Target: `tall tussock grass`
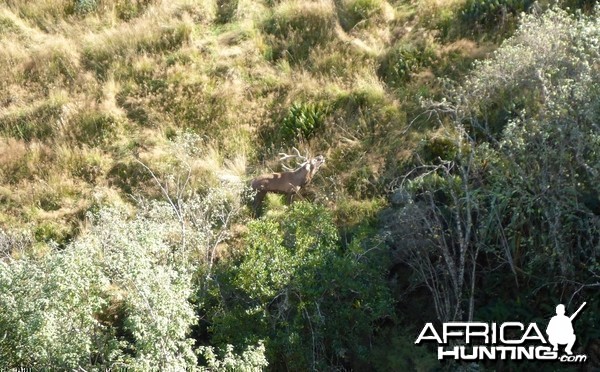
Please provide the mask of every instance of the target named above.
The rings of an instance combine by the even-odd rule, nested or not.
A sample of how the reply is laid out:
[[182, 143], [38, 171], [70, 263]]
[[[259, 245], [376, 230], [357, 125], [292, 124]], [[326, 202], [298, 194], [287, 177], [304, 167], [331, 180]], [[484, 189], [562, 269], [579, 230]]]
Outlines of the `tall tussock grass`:
[[274, 9], [272, 16], [266, 19], [263, 24], [263, 29], [268, 38], [273, 59], [287, 58], [291, 61], [299, 62], [308, 58], [312, 49], [328, 42], [335, 38], [336, 32], [337, 20], [333, 3], [325, 0], [306, 2], [292, 0], [279, 3]]

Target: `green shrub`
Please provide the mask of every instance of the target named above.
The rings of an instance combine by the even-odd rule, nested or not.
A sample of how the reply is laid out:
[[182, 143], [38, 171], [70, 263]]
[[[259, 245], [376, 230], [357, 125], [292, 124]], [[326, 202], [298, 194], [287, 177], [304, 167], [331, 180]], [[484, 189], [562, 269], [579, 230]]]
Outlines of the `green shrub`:
[[[51, 243], [55, 243], [62, 247], [66, 245], [72, 237], [72, 233], [64, 226], [55, 222], [42, 222], [36, 226], [33, 232], [35, 240], [38, 242]], [[40, 201], [40, 207], [45, 210], [55, 210], [59, 208], [58, 201], [46, 198], [42, 198]]]
[[[204, 196], [178, 204], [185, 213], [177, 215], [171, 205], [165, 202], [142, 203], [134, 215], [112, 208], [99, 208], [95, 214], [88, 214], [89, 230], [63, 249], [54, 249], [39, 258], [25, 255], [16, 260], [6, 256], [0, 262], [0, 332], [3, 336], [0, 346], [0, 369], [16, 369], [25, 365], [43, 369], [83, 369], [184, 370], [197, 368], [197, 358], [189, 332], [196, 319], [191, 303], [192, 273], [198, 264], [209, 269], [214, 259], [214, 247], [226, 238], [230, 222], [240, 210], [238, 189], [220, 188]], [[262, 348], [259, 344], [235, 356], [229, 349], [221, 361], [215, 358], [212, 349], [199, 350], [214, 365], [242, 367], [265, 366]], [[21, 241], [0, 235], [3, 252], [23, 249]], [[38, 240], [52, 239], [54, 226], [42, 225], [33, 233]], [[182, 230], [182, 220], [188, 228]]]
[[229, 311], [218, 311], [210, 316], [212, 340], [217, 344], [225, 342], [241, 345], [252, 344], [264, 339], [270, 367], [277, 369], [284, 366], [296, 370], [340, 368], [349, 365], [351, 360], [368, 360], [369, 345], [376, 332], [375, 322], [383, 317], [391, 316], [391, 299], [383, 278], [382, 253], [368, 248], [372, 242], [356, 240], [344, 251], [340, 248], [339, 237], [330, 213], [322, 207], [299, 201], [281, 216], [253, 221], [245, 238], [246, 248], [233, 267], [227, 269], [233, 287], [222, 288], [218, 298], [242, 299], [220, 305]]
[[81, 14], [84, 15], [96, 11], [98, 7], [98, 0], [76, 0], [75, 3], [74, 10], [77, 14]]
[[3, 335], [3, 340], [0, 344], [0, 366], [4, 369], [15, 369], [27, 365], [43, 369], [74, 369], [79, 366], [86, 365], [95, 358], [91, 350], [108, 356], [118, 349], [118, 344], [106, 336], [94, 315], [105, 303], [99, 285], [101, 268], [95, 264], [96, 255], [74, 250], [65, 250], [61, 252], [54, 251], [48, 257], [37, 260], [29, 257], [20, 259], [0, 262], [0, 330]]
[[517, 14], [528, 10], [535, 0], [506, 0], [502, 1], [494, 0], [467, 0], [464, 5], [462, 10], [460, 10], [460, 20], [463, 24], [464, 28], [475, 34], [488, 31], [495, 29], [506, 30], [511, 30], [515, 23]]
[[347, 198], [337, 200], [335, 215], [336, 225], [345, 228], [357, 228], [377, 226], [377, 217], [379, 212], [383, 209], [387, 202], [382, 198], [377, 198], [362, 200], [358, 200]]
[[[598, 57], [594, 43], [594, 18], [583, 18], [580, 22], [559, 9], [554, 9], [546, 12], [543, 17], [531, 15], [524, 18], [522, 24], [512, 37], [506, 41], [493, 58], [476, 63], [473, 72], [456, 93], [462, 96], [461, 114], [471, 119], [469, 125], [474, 136], [500, 136], [507, 123], [521, 118], [524, 113], [529, 117], [537, 116], [548, 102], [550, 90], [565, 79], [581, 80], [584, 75], [595, 71], [589, 69], [586, 62]], [[536, 38], [544, 41], [539, 42]]]
[[415, 44], [406, 44], [402, 43], [391, 48], [387, 53], [383, 55], [377, 70], [378, 76], [388, 85], [395, 88], [401, 87], [410, 79], [411, 75], [417, 72], [422, 68], [430, 66], [436, 58], [435, 53], [431, 46], [423, 42]]
[[215, 351], [215, 347], [199, 347], [199, 352], [205, 360], [206, 368], [200, 366], [200, 371], [217, 371], [240, 372], [257, 372], [264, 371], [268, 364], [265, 355], [265, 345], [261, 342], [256, 346], [250, 346], [238, 354], [234, 354], [234, 345], [228, 345], [222, 350]]
[[[548, 310], [532, 306], [540, 301], [555, 303], [569, 299], [593, 297], [591, 287], [585, 295], [579, 283], [599, 274], [596, 256], [600, 232], [595, 201], [586, 198], [590, 195], [598, 195], [598, 176], [600, 172], [600, 137], [594, 128], [600, 117], [599, 98], [598, 38], [600, 31], [598, 15], [570, 15], [561, 9], [552, 9], [541, 15], [524, 16], [518, 29], [490, 59], [477, 64], [460, 88], [451, 90], [447, 101], [437, 103], [456, 134], [454, 141], [438, 140], [425, 146], [428, 162], [412, 173], [418, 175], [407, 183], [413, 202], [402, 207], [390, 228], [397, 231], [390, 240], [402, 248], [402, 257], [422, 283], [426, 283], [436, 301], [434, 305], [439, 319], [477, 319], [479, 305], [483, 317], [515, 309], [532, 319]], [[516, 102], [526, 102], [522, 109], [517, 109], [513, 118], [501, 121], [493, 132], [486, 121], [500, 97], [507, 100], [502, 105], [509, 108]], [[479, 258], [483, 254], [492, 260], [482, 266]], [[499, 274], [498, 267], [505, 267], [508, 275]], [[559, 279], [551, 284], [546, 279], [550, 277]], [[485, 281], [483, 288], [476, 283], [481, 279]], [[510, 305], [513, 301], [522, 302], [519, 306]], [[515, 282], [520, 284], [515, 294]], [[434, 156], [444, 161], [435, 161]]]
[[435, 164], [441, 161], [451, 161], [456, 159], [458, 152], [457, 144], [455, 139], [448, 137], [435, 137], [427, 140], [422, 140], [417, 153], [422, 161], [427, 164]]
[[279, 134], [283, 142], [291, 144], [303, 141], [307, 141], [322, 131], [325, 123], [325, 118], [327, 114], [327, 109], [324, 104], [318, 103], [300, 103], [296, 102], [290, 107], [279, 128]]

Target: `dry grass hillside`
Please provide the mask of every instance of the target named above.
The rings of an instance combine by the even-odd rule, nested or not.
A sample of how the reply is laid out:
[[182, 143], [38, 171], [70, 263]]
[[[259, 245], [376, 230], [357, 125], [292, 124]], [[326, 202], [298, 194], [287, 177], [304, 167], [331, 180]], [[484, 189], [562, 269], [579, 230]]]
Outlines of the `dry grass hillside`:
[[46, 0], [40, 1], [10, 0], [0, 7], [0, 212], [0, 226], [7, 229], [28, 227], [39, 241], [66, 242], [79, 232], [85, 211], [103, 204], [129, 203], [132, 195], [156, 196], [160, 192], [140, 160], [161, 179], [191, 173], [191, 186], [197, 190], [211, 186], [223, 177], [246, 179], [265, 169], [277, 169], [276, 154], [296, 146], [304, 152], [325, 154], [330, 161], [316, 182], [320, 188], [317, 196], [337, 210], [341, 223], [351, 223], [381, 205], [381, 198], [410, 165], [415, 150], [438, 137], [424, 118], [418, 119], [420, 98], [436, 96], [444, 77], [457, 78], [468, 69], [472, 60], [486, 56], [515, 21], [507, 18], [468, 22], [464, 15], [472, 1], [458, 0], [391, 1], [377, 0], [301, 1], [193, 0]]

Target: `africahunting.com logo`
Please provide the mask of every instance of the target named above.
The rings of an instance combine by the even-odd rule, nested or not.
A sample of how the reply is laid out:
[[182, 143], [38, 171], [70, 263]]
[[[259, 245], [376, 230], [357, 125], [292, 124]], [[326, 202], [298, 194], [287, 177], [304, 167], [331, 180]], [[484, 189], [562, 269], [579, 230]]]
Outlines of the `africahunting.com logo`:
[[[565, 305], [559, 304], [556, 308], [556, 315], [552, 317], [546, 328], [546, 338], [536, 323], [530, 323], [526, 325], [520, 322], [489, 323], [479, 322], [455, 322], [443, 323], [440, 333], [431, 323], [427, 323], [414, 343], [419, 345], [423, 342], [434, 342], [438, 344], [437, 352], [439, 360], [449, 359], [470, 361], [497, 360], [557, 360], [561, 362], [579, 363], [587, 361], [587, 355], [573, 355], [572, 348], [576, 340], [572, 322], [586, 304], [585, 302], [569, 317], [565, 315]], [[564, 346], [564, 353], [561, 353], [562, 346]]]

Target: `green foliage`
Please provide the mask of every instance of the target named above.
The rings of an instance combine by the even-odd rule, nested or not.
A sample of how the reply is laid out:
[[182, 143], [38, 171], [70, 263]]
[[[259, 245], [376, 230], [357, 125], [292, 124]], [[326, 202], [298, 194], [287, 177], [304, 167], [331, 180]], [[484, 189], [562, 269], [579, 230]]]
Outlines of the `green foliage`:
[[428, 164], [434, 164], [443, 161], [454, 160], [459, 153], [455, 139], [448, 137], [435, 137], [433, 138], [422, 141], [417, 152], [418, 155], [422, 161]]
[[233, 345], [226, 345], [225, 350], [221, 350], [215, 353], [215, 347], [199, 347], [199, 351], [206, 361], [206, 367], [200, 367], [200, 371], [217, 371], [240, 372], [259, 372], [264, 370], [268, 365], [265, 355], [265, 345], [261, 342], [256, 346], [249, 346], [240, 354], [235, 354]]
[[414, 337], [412, 337], [412, 332], [408, 332], [404, 329], [393, 328], [386, 337], [382, 337], [376, 346], [372, 356], [373, 364], [375, 366], [374, 370], [379, 371], [417, 371], [421, 372], [437, 370], [439, 363], [436, 358], [435, 352], [421, 346], [414, 344]]
[[[538, 319], [551, 313], [553, 303], [587, 299], [589, 307], [578, 320], [578, 342], [594, 351], [598, 308], [597, 291], [600, 200], [599, 159], [598, 15], [588, 0], [564, 0], [559, 3], [584, 7], [585, 16], [557, 11], [522, 17], [522, 24], [497, 52], [472, 66], [471, 61], [496, 47], [516, 26], [517, 15], [531, 6], [529, 1], [494, 1], [270, 0], [259, 4], [242, 1], [68, 0], [10, 0], [0, 10], [0, 132], [7, 139], [0, 142], [0, 226], [29, 225], [28, 238], [0, 237], [0, 370], [31, 366], [38, 369], [95, 370], [127, 368], [135, 370], [430, 370], [438, 367], [435, 354], [414, 345], [414, 326], [437, 319]], [[247, 223], [236, 179], [250, 177], [263, 155], [262, 129], [269, 145], [307, 141], [312, 151], [327, 151], [327, 166], [321, 169], [315, 199], [328, 209], [307, 203], [282, 206], [265, 218]], [[462, 82], [415, 122], [421, 97], [438, 97], [450, 82], [436, 77], [450, 77]], [[134, 160], [139, 155], [157, 175], [163, 188], [158, 188], [147, 167]], [[400, 186], [386, 211], [385, 193]], [[393, 267], [379, 235], [393, 248]], [[146, 197], [171, 199], [167, 203], [144, 201]], [[449, 44], [452, 38], [476, 38], [485, 43], [463, 40]], [[85, 209], [92, 203], [93, 210], [84, 221]], [[103, 207], [114, 202], [124, 208]], [[433, 122], [442, 130], [430, 132]]]
[[374, 197], [378, 193], [380, 185], [378, 184], [376, 175], [374, 173], [372, 168], [366, 164], [361, 166], [355, 166], [350, 172], [346, 181], [346, 189], [353, 198], [359, 199], [366, 199]]
[[[3, 262], [0, 276], [6, 282], [2, 284], [0, 326], [6, 337], [6, 347], [2, 349], [2, 368], [14, 368], [24, 365], [35, 365], [41, 368], [74, 368], [93, 365], [100, 367], [126, 366], [141, 368], [188, 367], [196, 361], [189, 342], [186, 338], [187, 330], [194, 320], [191, 305], [187, 302], [190, 292], [190, 278], [184, 267], [172, 267], [171, 250], [166, 238], [169, 226], [161, 219], [140, 217], [130, 221], [122, 213], [103, 209], [95, 218], [94, 228], [91, 232], [62, 251], [54, 251], [42, 259], [28, 258]], [[124, 319], [119, 330], [109, 321], [99, 321], [99, 314], [108, 310], [109, 303], [122, 301]], [[125, 332], [131, 337], [121, 340], [116, 336]], [[7, 291], [19, 287], [18, 292]], [[19, 319], [17, 328], [13, 319]]]
[[588, 79], [587, 74], [591, 73], [589, 62], [598, 56], [593, 28], [596, 20], [584, 18], [579, 22], [562, 10], [551, 10], [537, 20], [534, 15], [525, 17], [522, 25], [497, 53], [493, 59], [477, 63], [474, 72], [457, 93], [463, 96], [464, 106], [459, 107], [470, 117], [474, 135], [482, 136], [498, 136], [509, 121], [516, 120], [523, 115], [533, 117], [548, 108], [551, 91], [570, 79], [583, 82]]
[[374, 199], [358, 200], [348, 198], [337, 200], [335, 215], [336, 225], [344, 228], [360, 226], [377, 226], [377, 215], [386, 204], [385, 198]]
[[[190, 300], [192, 293], [192, 274], [198, 264], [210, 272], [214, 257], [214, 249], [228, 234], [229, 224], [240, 210], [239, 189], [215, 188], [206, 195], [179, 202], [178, 214], [169, 203], [152, 202], [140, 205], [134, 216], [115, 208], [100, 208], [97, 213], [88, 215], [91, 225], [89, 231], [61, 250], [53, 249], [41, 257], [26, 255], [16, 260], [7, 256], [0, 261], [0, 333], [4, 334], [0, 348], [0, 368], [11, 369], [26, 365], [44, 369], [78, 369], [131, 368], [137, 370], [169, 369], [178, 370], [191, 369], [197, 367], [197, 356], [188, 332], [197, 321]], [[209, 361], [209, 366], [250, 370], [265, 366], [262, 345], [243, 351], [238, 357], [229, 348], [221, 360], [216, 358], [212, 347], [199, 350]], [[19, 239], [1, 234], [2, 252], [10, 254], [14, 250], [23, 249]], [[38, 228], [34, 238], [46, 240], [47, 231]]]
[[411, 75], [417, 72], [422, 68], [430, 66], [436, 58], [434, 50], [427, 43], [410, 44], [401, 43], [390, 49], [382, 58], [377, 71], [378, 75], [390, 86], [394, 88], [401, 88], [410, 79]]
[[323, 130], [327, 113], [327, 109], [323, 103], [300, 103], [296, 102], [290, 107], [286, 116], [285, 116], [279, 129], [279, 134], [283, 142], [291, 144], [303, 141], [308, 141]]
[[[36, 226], [33, 232], [33, 236], [37, 242], [41, 242], [55, 244], [63, 248], [69, 241], [72, 237], [71, 235], [64, 226], [54, 222], [44, 222]], [[55, 204], [54, 207], [55, 209], [57, 204]]]
[[44, 259], [25, 258], [17, 260], [0, 262], [0, 330], [4, 336], [0, 348], [0, 366], [5, 369], [17, 368], [26, 365], [44, 369], [60, 368], [65, 369], [74, 369], [95, 359], [93, 353], [100, 353], [110, 357], [118, 348], [118, 344], [104, 333], [102, 327], [94, 316], [106, 304], [98, 285], [101, 279], [100, 268], [95, 261], [95, 255], [73, 250], [67, 250], [62, 252], [56, 252]]
[[381, 255], [377, 250], [367, 249], [365, 241], [354, 241], [346, 251], [340, 250], [338, 235], [330, 214], [321, 207], [302, 202], [296, 204], [278, 219], [269, 217], [250, 223], [245, 252], [232, 272], [234, 287], [229, 289], [234, 293], [221, 293], [222, 298], [238, 297], [245, 300], [223, 305], [232, 311], [211, 318], [213, 339], [218, 343], [222, 340], [235, 340], [236, 344], [252, 343], [264, 338], [270, 367], [277, 368], [285, 365], [294, 370], [338, 368], [355, 360], [368, 361], [369, 341], [375, 334], [374, 321], [391, 316], [391, 299], [383, 278]]
[[522, 12], [526, 11], [535, 2], [532, 0], [467, 0], [460, 12], [461, 18], [460, 20], [466, 29], [470, 29], [475, 34], [492, 30], [496, 28], [501, 30], [507, 27], [511, 28], [516, 16]]
[[98, 4], [98, 0], [76, 0], [75, 2], [74, 11], [79, 14], [85, 14], [93, 12], [97, 10]]
[[593, 0], [564, 0], [560, 2], [562, 6], [567, 9], [577, 10], [581, 9], [584, 11], [588, 12], [592, 12], [594, 8], [595, 5], [597, 5], [597, 1]]

